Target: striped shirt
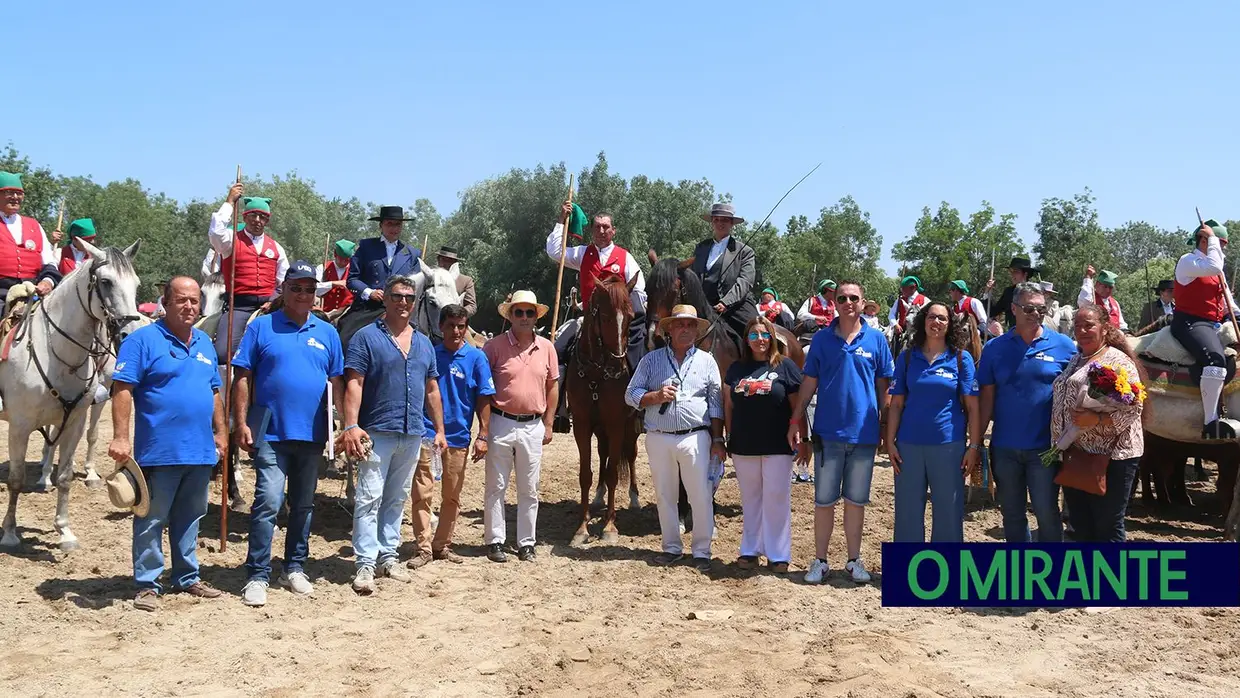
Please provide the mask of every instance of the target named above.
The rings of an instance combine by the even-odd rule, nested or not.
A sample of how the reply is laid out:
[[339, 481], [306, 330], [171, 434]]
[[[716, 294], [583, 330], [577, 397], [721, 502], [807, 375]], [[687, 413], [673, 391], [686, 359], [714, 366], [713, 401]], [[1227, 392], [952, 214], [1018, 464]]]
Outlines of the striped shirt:
[[645, 408], [644, 424], [647, 431], [670, 433], [710, 425], [710, 419], [724, 419], [721, 392], [721, 380], [717, 363], [710, 353], [690, 348], [683, 364], [679, 364], [671, 347], [663, 347], [645, 355], [639, 363], [626, 391], [626, 403], [638, 410], [640, 401], [646, 392], [658, 390], [667, 385], [678, 385], [677, 396], [662, 415], [659, 411], [663, 404], [655, 404]]

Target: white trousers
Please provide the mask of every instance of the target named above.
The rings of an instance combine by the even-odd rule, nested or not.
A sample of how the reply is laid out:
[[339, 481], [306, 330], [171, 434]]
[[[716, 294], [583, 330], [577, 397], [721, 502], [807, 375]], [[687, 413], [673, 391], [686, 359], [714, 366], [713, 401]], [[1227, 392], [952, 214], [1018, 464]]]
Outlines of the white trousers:
[[708, 477], [711, 438], [708, 430], [678, 436], [647, 431], [645, 442], [655, 492], [664, 552], [680, 555], [683, 551], [678, 515], [679, 483], [683, 482], [692, 511], [693, 525], [691, 549], [694, 557], [710, 558], [714, 518], [711, 486]]
[[790, 455], [747, 456], [732, 455], [742, 501], [743, 523], [740, 551], [741, 556], [766, 556], [769, 562], [791, 562], [791, 478], [794, 457]]
[[489, 425], [489, 444], [485, 462], [484, 514], [485, 544], [506, 543], [505, 495], [509, 480], [515, 468], [517, 497], [517, 546], [533, 546], [536, 540], [535, 533], [539, 501], [538, 486], [545, 424], [539, 418], [526, 422], [518, 422], [493, 413]]

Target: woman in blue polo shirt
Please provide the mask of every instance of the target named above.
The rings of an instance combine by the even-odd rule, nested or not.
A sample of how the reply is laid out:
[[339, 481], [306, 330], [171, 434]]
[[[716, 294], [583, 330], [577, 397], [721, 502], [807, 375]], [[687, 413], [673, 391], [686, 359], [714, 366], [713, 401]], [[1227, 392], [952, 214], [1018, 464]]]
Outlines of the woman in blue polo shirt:
[[[982, 434], [973, 359], [964, 349], [963, 325], [944, 303], [932, 302], [914, 317], [914, 342], [896, 358], [887, 425], [887, 451], [895, 471], [895, 542], [924, 542], [926, 490], [929, 486], [932, 509], [931, 542], [963, 542], [964, 472], [980, 460]], [[901, 419], [906, 409], [917, 418]]]

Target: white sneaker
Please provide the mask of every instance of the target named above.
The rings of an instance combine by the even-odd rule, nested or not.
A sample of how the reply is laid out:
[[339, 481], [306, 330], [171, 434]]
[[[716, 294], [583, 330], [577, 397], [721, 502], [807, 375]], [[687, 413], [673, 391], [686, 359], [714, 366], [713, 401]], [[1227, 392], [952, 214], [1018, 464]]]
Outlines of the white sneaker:
[[822, 583], [829, 572], [829, 566], [827, 562], [816, 558], [812, 561], [804, 579], [808, 583]]
[[267, 596], [268, 582], [261, 580], [255, 579], [247, 582], [242, 591], [242, 600], [245, 605], [253, 607], [260, 607], [265, 605]]
[[367, 566], [358, 569], [352, 582], [352, 589], [360, 595], [370, 595], [376, 590], [376, 586], [374, 576], [374, 568]]
[[279, 579], [279, 583], [295, 594], [304, 596], [312, 594], [313, 587], [305, 573], [300, 571], [295, 571], [291, 573], [283, 573]]
[[871, 576], [865, 568], [860, 559], [860, 558], [847, 563], [845, 569], [850, 574], [853, 581], [859, 583], [863, 583], [871, 581]]

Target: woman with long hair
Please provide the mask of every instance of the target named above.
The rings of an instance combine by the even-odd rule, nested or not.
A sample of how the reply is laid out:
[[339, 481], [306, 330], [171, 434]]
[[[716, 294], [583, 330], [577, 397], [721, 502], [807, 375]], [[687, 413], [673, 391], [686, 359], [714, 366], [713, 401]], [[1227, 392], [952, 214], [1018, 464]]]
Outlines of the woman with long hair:
[[[924, 542], [926, 491], [929, 487], [932, 510], [931, 542], [959, 542], [963, 540], [964, 472], [980, 462], [982, 431], [973, 357], [967, 352], [964, 322], [945, 303], [931, 301], [913, 318], [914, 340], [895, 360], [895, 374], [891, 384], [886, 439], [888, 454], [895, 471], [895, 542]], [[902, 420], [903, 411], [910, 411], [916, 418]]]
[[780, 353], [775, 326], [764, 316], [760, 315], [748, 323], [745, 331], [746, 339], [741, 358], [729, 367], [723, 388], [727, 449], [733, 459], [742, 500], [743, 526], [738, 566], [744, 569], [754, 569], [764, 554], [772, 571], [786, 574], [791, 556], [791, 485], [794, 455], [806, 464], [809, 458], [808, 435], [804, 433], [798, 452], [790, 446], [787, 436], [803, 376], [795, 363]]

